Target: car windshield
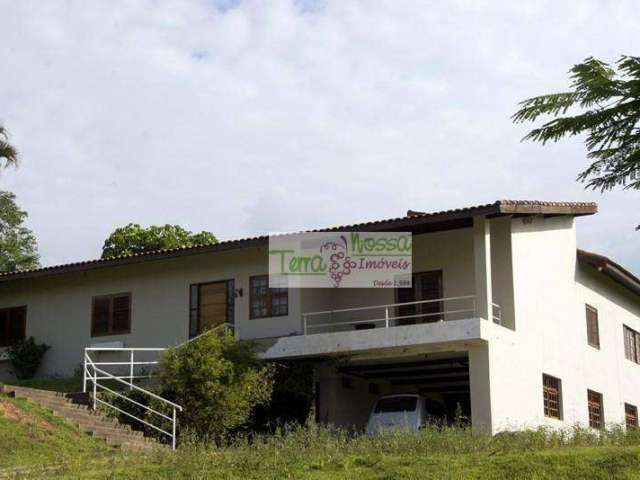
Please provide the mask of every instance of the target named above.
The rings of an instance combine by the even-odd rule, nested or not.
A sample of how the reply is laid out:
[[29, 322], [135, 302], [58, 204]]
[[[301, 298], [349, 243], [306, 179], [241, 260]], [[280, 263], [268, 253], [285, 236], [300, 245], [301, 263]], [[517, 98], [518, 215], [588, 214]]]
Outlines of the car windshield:
[[375, 409], [375, 413], [388, 413], [392, 412], [415, 411], [417, 404], [417, 397], [393, 397], [379, 400], [377, 404]]

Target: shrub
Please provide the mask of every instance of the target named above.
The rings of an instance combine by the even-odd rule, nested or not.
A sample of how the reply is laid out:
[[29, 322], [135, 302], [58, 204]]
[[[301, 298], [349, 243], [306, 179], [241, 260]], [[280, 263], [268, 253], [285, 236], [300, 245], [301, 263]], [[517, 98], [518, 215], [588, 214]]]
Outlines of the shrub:
[[250, 428], [254, 431], [263, 432], [272, 432], [278, 428], [293, 424], [304, 425], [309, 418], [313, 402], [314, 360], [290, 360], [273, 363], [273, 390], [271, 399], [268, 403], [257, 408], [252, 416]]
[[[152, 437], [162, 442], [169, 443], [169, 438], [155, 429], [130, 416], [132, 415], [166, 431], [170, 432], [172, 428], [171, 423], [155, 414], [143, 407], [149, 407], [168, 416], [172, 415], [172, 409], [168, 407], [165, 403], [154, 400], [149, 396], [135, 389], [130, 391], [125, 388], [119, 392], [127, 398], [136, 402], [141, 405], [137, 405], [116, 394], [106, 391], [102, 391], [98, 393], [98, 398], [103, 401], [121, 410], [126, 412], [131, 415], [124, 414], [119, 411], [98, 402], [98, 409], [108, 417], [117, 419], [119, 423], [128, 425], [134, 430], [140, 431], [144, 432], [145, 436]], [[145, 386], [145, 389], [159, 395], [164, 395], [158, 386]], [[121, 386], [117, 385], [116, 390]]]
[[21, 341], [10, 347], [8, 354], [9, 359], [12, 369], [12, 373], [20, 380], [24, 380], [33, 378], [41, 364], [43, 356], [50, 346], [43, 344], [37, 344], [32, 336]]
[[232, 333], [225, 329], [209, 333], [188, 344], [166, 351], [161, 358], [159, 373], [163, 396], [183, 406], [184, 410], [180, 415], [180, 424], [200, 437], [220, 441], [235, 429], [246, 423], [255, 408], [268, 402], [271, 396], [273, 383], [273, 367], [264, 365], [257, 358], [252, 344], [248, 342], [236, 342]]

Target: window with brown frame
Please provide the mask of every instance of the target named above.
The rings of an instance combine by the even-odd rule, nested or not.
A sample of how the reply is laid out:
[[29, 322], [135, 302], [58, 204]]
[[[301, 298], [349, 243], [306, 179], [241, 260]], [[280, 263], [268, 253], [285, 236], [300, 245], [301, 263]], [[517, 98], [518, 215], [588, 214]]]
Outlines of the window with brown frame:
[[640, 363], [640, 333], [624, 325], [623, 328], [624, 336], [625, 358], [636, 363]]
[[599, 331], [598, 318], [598, 311], [593, 307], [586, 305], [586, 318], [587, 332], [588, 344], [593, 347], [599, 349], [600, 347]]
[[638, 428], [638, 411], [636, 406], [626, 403], [625, 404], [625, 423], [627, 427]]
[[235, 281], [232, 279], [190, 285], [189, 335], [191, 339], [205, 332], [222, 324], [234, 325], [235, 297]]
[[555, 377], [543, 373], [543, 396], [544, 412], [545, 416], [560, 419], [562, 419], [562, 403], [561, 380]]
[[255, 276], [250, 278], [250, 319], [256, 319], [270, 317], [283, 316], [288, 314], [288, 288], [269, 288], [268, 275]]
[[130, 333], [131, 312], [131, 293], [122, 293], [118, 294], [106, 295], [93, 297], [92, 302], [92, 316], [91, 333], [92, 337], [122, 334]]
[[0, 310], [0, 347], [7, 347], [11, 346], [25, 338], [26, 324], [26, 306], [20, 306], [18, 307], [6, 308]]
[[604, 427], [603, 397], [602, 394], [591, 390], [587, 390], [588, 401], [588, 405], [589, 423], [590, 427], [599, 429]]

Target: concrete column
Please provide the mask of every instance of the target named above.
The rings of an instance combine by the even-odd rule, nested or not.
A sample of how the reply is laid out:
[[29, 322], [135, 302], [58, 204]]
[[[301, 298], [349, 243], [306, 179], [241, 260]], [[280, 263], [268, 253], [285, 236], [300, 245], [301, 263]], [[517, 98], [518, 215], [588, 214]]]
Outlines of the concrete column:
[[492, 305], [492, 287], [491, 264], [490, 220], [483, 216], [474, 217], [473, 226], [474, 262], [476, 306], [476, 315], [491, 321], [493, 316]]
[[478, 433], [485, 432], [492, 433], [492, 416], [491, 405], [489, 345], [481, 345], [469, 348], [469, 366], [472, 427], [473, 431]]

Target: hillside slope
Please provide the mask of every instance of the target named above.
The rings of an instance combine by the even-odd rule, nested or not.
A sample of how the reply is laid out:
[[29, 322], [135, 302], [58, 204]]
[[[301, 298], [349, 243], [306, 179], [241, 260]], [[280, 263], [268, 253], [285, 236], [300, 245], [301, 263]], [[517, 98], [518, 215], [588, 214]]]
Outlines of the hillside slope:
[[79, 431], [78, 429], [36, 405], [25, 400], [12, 398], [4, 394], [0, 394], [0, 476], [20, 467], [53, 467], [66, 463], [113, 454], [115, 449], [108, 447], [105, 443]]
[[640, 479], [640, 433], [618, 429], [598, 434], [590, 430], [578, 431], [570, 437], [543, 431], [521, 432], [494, 437], [475, 435], [464, 429], [426, 430], [416, 434], [396, 434], [377, 437], [353, 437], [345, 433], [314, 427], [258, 438], [252, 441], [240, 440], [229, 446], [222, 447], [184, 442], [175, 453], [166, 450], [141, 453], [121, 452], [79, 431], [38, 407], [25, 401], [0, 396], [0, 478], [135, 479], [214, 479], [263, 480], [300, 479], [327, 480], [344, 479], [375, 480], [404, 478], [409, 479]]

